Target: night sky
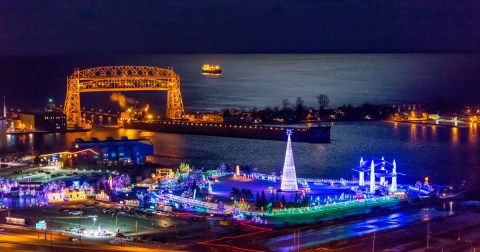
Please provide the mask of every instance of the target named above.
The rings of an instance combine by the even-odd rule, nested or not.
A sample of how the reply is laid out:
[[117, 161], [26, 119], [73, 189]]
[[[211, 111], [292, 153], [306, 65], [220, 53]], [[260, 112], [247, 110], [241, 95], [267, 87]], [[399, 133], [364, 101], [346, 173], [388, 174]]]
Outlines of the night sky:
[[361, 0], [290, 0], [233, 0], [115, 1], [24, 1], [4, 0], [0, 5], [0, 55], [28, 55], [98, 53], [112, 54], [121, 53], [289, 53], [388, 52], [465, 52], [480, 51], [480, 1], [449, 0], [422, 1], [396, 0], [375, 1]]

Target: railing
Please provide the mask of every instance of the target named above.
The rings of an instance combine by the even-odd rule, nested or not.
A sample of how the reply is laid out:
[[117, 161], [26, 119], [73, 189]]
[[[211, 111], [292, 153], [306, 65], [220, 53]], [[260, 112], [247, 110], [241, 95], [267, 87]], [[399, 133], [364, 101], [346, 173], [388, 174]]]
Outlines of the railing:
[[[192, 205], [206, 209], [213, 210], [217, 213], [218, 204], [214, 203], [204, 202], [205, 201], [196, 200], [189, 198], [185, 198], [183, 197], [170, 194], [167, 194], [163, 196], [168, 200], [184, 204], [188, 204]], [[235, 209], [235, 207], [224, 205], [225, 211], [235, 212], [233, 211], [242, 212], [246, 212], [246, 210], [240, 209]]]

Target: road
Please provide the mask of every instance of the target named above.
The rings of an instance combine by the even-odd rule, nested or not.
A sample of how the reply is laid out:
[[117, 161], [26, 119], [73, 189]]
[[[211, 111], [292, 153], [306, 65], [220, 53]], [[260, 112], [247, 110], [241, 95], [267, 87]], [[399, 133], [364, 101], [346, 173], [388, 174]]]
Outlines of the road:
[[[433, 208], [409, 208], [387, 212], [381, 212], [360, 216], [354, 216], [338, 220], [298, 226], [289, 228], [277, 229], [248, 236], [232, 236], [228, 238], [218, 239], [205, 245], [203, 251], [214, 251], [222, 246], [223, 251], [261, 251], [323, 251], [327, 250], [340, 251], [372, 251], [373, 237], [375, 233], [378, 251], [410, 251], [414, 250], [424, 251], [426, 245], [427, 223], [430, 222], [430, 248], [437, 248], [439, 252], [443, 248], [447, 251], [461, 251], [468, 245], [474, 247], [480, 240], [480, 202], [458, 202], [446, 203]], [[460, 241], [458, 241], [458, 230], [460, 230]]]
[[[323, 244], [305, 251], [321, 251], [330, 250], [346, 252], [349, 251], [372, 251], [374, 246], [376, 251], [474, 251], [479, 248], [480, 242], [480, 211], [471, 212], [430, 221], [426, 221], [405, 227], [388, 230], [383, 232], [375, 233], [375, 241], [373, 233], [366, 235], [336, 241]], [[430, 231], [430, 235], [427, 239], [427, 231]]]
[[[5, 229], [7, 230], [0, 233], [0, 251], [57, 251], [67, 251], [71, 252], [90, 251], [137, 251], [141, 252], [146, 251], [151, 251], [153, 247], [157, 251], [186, 251], [179, 249], [164, 249], [158, 246], [142, 247], [134, 243], [123, 243], [122, 246], [108, 244], [106, 243], [98, 243], [87, 240], [83, 240], [82, 243], [77, 242], [75, 243], [68, 241], [68, 236], [61, 237], [58, 233], [52, 233], [53, 240], [41, 238], [39, 238], [34, 234], [27, 232], [20, 232], [17, 230], [14, 232], [9, 232], [13, 230]], [[46, 236], [49, 238], [50, 234]]]
[[[5, 226], [8, 232], [13, 232], [28, 233], [37, 239], [43, 240], [46, 235], [47, 239], [53, 238], [53, 245], [58, 244], [63, 239], [74, 238], [81, 239], [82, 244], [87, 243], [109, 246], [113, 244], [120, 247], [120, 243], [125, 244], [125, 240], [120, 241], [113, 237], [94, 237], [94, 233], [97, 233], [100, 224], [107, 232], [114, 233], [118, 230], [130, 239], [131, 242], [136, 236], [145, 243], [140, 246], [157, 246], [160, 244], [164, 248], [182, 250], [189, 250], [190, 247], [200, 241], [210, 239], [232, 233], [241, 233], [233, 227], [226, 227], [220, 226], [218, 220], [208, 219], [205, 221], [196, 221], [190, 220], [187, 213], [181, 215], [183, 217], [177, 217], [153, 214], [149, 216], [134, 216], [118, 214], [115, 217], [110, 214], [101, 212], [91, 208], [82, 208], [80, 204], [65, 204], [63, 205], [51, 205], [47, 207], [35, 207], [10, 210], [10, 217], [25, 218], [28, 223], [25, 227]], [[74, 216], [59, 212], [58, 210], [65, 207], [72, 208], [76, 208], [87, 211], [85, 216]], [[34, 224], [42, 220], [46, 221], [48, 230], [46, 234], [42, 231], [33, 231]], [[8, 211], [0, 211], [0, 222], [4, 224]], [[67, 228], [74, 228], [77, 230], [84, 229], [82, 236], [77, 232], [67, 232]], [[151, 242], [154, 245], [146, 245]], [[49, 235], [53, 232], [53, 236]]]

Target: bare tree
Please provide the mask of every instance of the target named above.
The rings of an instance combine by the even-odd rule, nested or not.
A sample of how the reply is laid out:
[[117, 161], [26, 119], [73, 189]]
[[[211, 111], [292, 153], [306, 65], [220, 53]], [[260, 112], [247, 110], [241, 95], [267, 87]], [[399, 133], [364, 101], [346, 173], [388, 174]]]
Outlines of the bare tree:
[[301, 97], [297, 97], [296, 104], [296, 108], [301, 107], [303, 108], [304, 106], [304, 101]]
[[329, 101], [330, 103], [329, 97], [325, 94], [321, 94], [316, 97], [320, 107], [320, 110], [324, 110], [328, 105]]
[[290, 109], [291, 104], [290, 103], [287, 98], [284, 98], [282, 101], [282, 108], [283, 110], [287, 110]]

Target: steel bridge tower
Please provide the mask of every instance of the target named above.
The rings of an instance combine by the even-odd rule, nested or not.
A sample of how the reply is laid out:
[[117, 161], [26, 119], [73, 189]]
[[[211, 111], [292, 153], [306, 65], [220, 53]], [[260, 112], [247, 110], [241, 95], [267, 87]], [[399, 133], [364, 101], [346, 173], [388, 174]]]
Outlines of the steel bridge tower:
[[79, 127], [83, 127], [85, 124], [81, 117], [80, 93], [87, 92], [100, 92], [104, 91], [108, 92], [121, 91], [141, 91], [160, 90], [167, 91], [167, 102], [166, 117], [169, 119], [180, 119], [184, 114], [184, 109], [180, 89], [180, 77], [170, 69], [144, 66], [108, 66], [106, 67], [100, 67], [81, 70], [75, 69], [73, 74], [67, 78], [67, 89], [64, 107], [64, 112], [66, 116], [68, 128]]

